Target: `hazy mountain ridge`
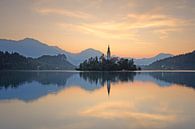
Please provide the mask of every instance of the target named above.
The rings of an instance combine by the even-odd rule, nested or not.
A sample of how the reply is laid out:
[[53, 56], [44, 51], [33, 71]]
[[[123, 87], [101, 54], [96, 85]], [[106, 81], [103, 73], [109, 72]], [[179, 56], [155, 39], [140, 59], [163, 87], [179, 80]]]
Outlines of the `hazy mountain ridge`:
[[90, 48], [88, 49], [87, 49], [83, 51], [79, 52], [81, 53], [71, 54], [65, 54], [67, 55], [67, 59], [72, 63], [77, 66], [82, 62], [85, 60], [90, 58], [91, 57], [97, 57], [95, 56], [100, 57], [103, 53], [97, 50]]
[[16, 52], [24, 56], [29, 57], [37, 58], [44, 55], [52, 55], [65, 54], [67, 58], [68, 61], [74, 65], [78, 65], [86, 59], [90, 58], [91, 56], [93, 57], [98, 56], [98, 57], [102, 55], [102, 52], [99, 51], [91, 48], [89, 49], [87, 49], [79, 53], [71, 53], [61, 49], [59, 47], [55, 46], [50, 46], [43, 43], [37, 40], [30, 38], [24, 38], [26, 39], [15, 41], [16, 40], [12, 40], [0, 39], [0, 51], [6, 52], [4, 51], [12, 52]]
[[31, 57], [35, 58], [39, 57], [43, 55], [53, 55], [62, 54], [62, 53], [55, 49], [53, 49], [53, 47], [47, 45], [38, 41], [39, 40], [35, 40], [30, 38], [24, 38], [26, 39], [16, 41], [12, 40], [0, 40], [0, 51], [16, 52], [20, 53], [22, 55], [27, 57]]
[[163, 59], [155, 62], [143, 68], [145, 69], [149, 69], [166, 70], [195, 70], [195, 51], [188, 53], [175, 56]]
[[174, 56], [172, 54], [162, 53], [161, 53], [155, 56], [150, 58], [146, 58], [136, 59], [134, 60], [136, 65], [140, 65], [141, 66], [145, 65], [149, 65], [154, 62], [156, 61], [170, 57]]
[[[103, 54], [102, 52], [91, 48], [84, 50], [79, 53], [73, 53], [63, 50], [60, 48], [56, 46], [50, 46], [37, 40], [30, 38], [24, 38], [26, 39], [15, 41], [16, 40], [12, 40], [0, 39], [0, 51], [17, 52], [22, 55], [28, 57], [38, 58], [39, 57], [45, 55], [52, 55], [65, 54], [67, 58], [68, 61], [72, 64], [77, 66], [82, 62], [87, 59], [91, 57], [95, 57], [95, 56], [99, 57]], [[162, 53], [154, 57], [149, 58], [135, 59], [134, 60], [136, 65], [142, 66], [143, 65], [148, 65], [154, 62], [155, 61], [166, 58], [172, 56], [171, 54], [166, 54]]]

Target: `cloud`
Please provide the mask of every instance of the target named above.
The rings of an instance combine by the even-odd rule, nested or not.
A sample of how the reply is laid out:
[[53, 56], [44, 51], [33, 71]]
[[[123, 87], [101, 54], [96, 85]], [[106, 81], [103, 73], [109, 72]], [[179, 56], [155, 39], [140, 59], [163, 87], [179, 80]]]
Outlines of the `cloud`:
[[78, 32], [83, 33], [89, 35], [96, 36], [100, 38], [107, 39], [116, 39], [120, 40], [121, 39], [125, 39], [136, 40], [136, 36], [135, 32], [130, 32], [129, 30], [123, 29], [118, 29], [120, 28], [120, 24], [116, 23], [109, 22], [107, 23], [98, 22], [96, 23], [82, 23], [78, 24], [62, 23], [58, 23], [58, 26], [60, 26], [60, 28], [68, 29], [69, 30]]
[[169, 27], [178, 26], [184, 23], [185, 23], [185, 19], [180, 18], [173, 15], [167, 14], [168, 13], [164, 12], [164, 8], [158, 6], [156, 7], [151, 9], [145, 12], [131, 12], [124, 16], [123, 19], [129, 22], [132, 22], [136, 24], [131, 25], [135, 28], [148, 28], [153, 27], [151, 28], [158, 27]]
[[149, 13], [141, 14], [135, 14], [131, 13], [126, 16], [120, 19], [123, 19], [119, 21], [113, 21], [85, 23], [69, 24], [71, 23], [59, 23], [60, 26], [66, 28], [70, 29], [73, 31], [78, 31], [82, 33], [89, 34], [97, 36], [101, 38], [110, 39], [127, 39], [139, 41], [139, 31], [143, 31], [146, 29], [151, 32], [159, 34], [159, 38], [166, 37], [167, 37], [168, 33], [173, 32], [180, 30], [181, 30], [182, 26], [186, 25], [187, 21], [182, 19], [176, 18], [163, 14], [153, 14]]
[[[114, 4], [107, 4], [107, 2], [102, 0], [77, 0], [73, 2], [75, 2], [75, 6], [80, 5], [77, 3], [82, 3], [82, 5], [88, 3], [92, 4], [91, 6], [99, 5], [102, 8], [92, 10], [86, 6], [81, 8], [72, 8], [75, 7], [71, 5], [72, 9], [66, 9], [62, 6], [57, 7], [59, 8], [54, 8], [43, 6], [35, 9], [37, 13], [44, 15], [52, 15], [50, 16], [56, 15], [61, 16], [62, 20], [57, 22], [58, 27], [62, 28], [66, 31], [72, 31], [75, 33], [82, 33], [89, 36], [95, 36], [96, 38], [120, 40], [128, 40], [136, 42], [145, 42], [146, 35], [152, 35], [156, 38], [163, 39], [169, 37], [169, 33], [180, 32], [184, 29], [186, 25], [190, 25], [188, 20], [180, 18], [165, 12], [165, 8], [172, 3], [163, 2], [163, 6], [157, 6], [154, 8], [146, 8], [149, 10], [141, 11], [126, 11], [122, 14], [120, 9], [124, 9], [126, 6], [123, 8], [119, 8], [117, 13], [114, 9], [110, 16], [109, 13], [110, 7], [114, 7], [115, 5], [119, 5], [126, 3], [134, 9], [141, 6], [137, 6], [144, 3], [140, 3], [135, 1], [128, 2], [126, 1], [119, 2], [114, 0]], [[157, 4], [158, 5], [159, 3], [152, 0], [154, 4], [152, 7]], [[109, 11], [102, 14], [101, 10], [106, 11]], [[145, 8], [151, 5], [144, 5]], [[106, 8], [104, 8], [103, 3], [105, 3]], [[64, 16], [66, 19], [66, 22], [64, 22]], [[119, 13], [121, 15], [116, 15]], [[104, 17], [105, 14], [107, 18]], [[72, 19], [68, 21], [67, 19]], [[153, 36], [148, 36], [151, 37]]]
[[168, 15], [162, 14], [155, 14], [148, 13], [144, 14], [141, 14], [137, 15], [133, 14], [128, 14], [128, 16], [126, 18], [127, 22], [128, 21], [130, 22], [125, 24], [128, 25], [130, 23], [131, 23], [128, 28], [130, 29], [134, 29], [141, 30], [146, 29], [151, 32], [158, 34], [160, 39], [163, 39], [168, 37], [169, 33], [174, 32], [179, 32], [187, 25], [189, 25], [189, 21], [188, 20], [176, 18]]
[[36, 12], [37, 12], [44, 15], [51, 15], [49, 14], [53, 15], [52, 14], [56, 15], [60, 15], [73, 18], [82, 19], [89, 19], [94, 18], [93, 16], [87, 13], [80, 11], [73, 11], [64, 9], [56, 8], [38, 8], [34, 10], [36, 10]]

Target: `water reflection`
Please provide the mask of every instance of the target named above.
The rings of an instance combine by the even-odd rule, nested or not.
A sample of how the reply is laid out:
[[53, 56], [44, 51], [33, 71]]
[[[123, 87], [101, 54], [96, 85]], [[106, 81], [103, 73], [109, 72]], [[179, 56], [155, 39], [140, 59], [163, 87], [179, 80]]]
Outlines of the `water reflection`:
[[133, 81], [134, 79], [135, 74], [136, 76], [136, 72], [80, 72], [80, 77], [85, 79], [87, 81], [91, 82], [95, 82], [97, 84], [98, 82], [102, 84], [100, 85], [104, 85], [104, 83], [108, 81], [108, 80], [113, 83], [122, 82], [126, 82]]
[[133, 82], [134, 78], [134, 76], [137, 74], [134, 72], [81, 72], [80, 75], [80, 77], [91, 83], [100, 84], [103, 86], [106, 84], [107, 88], [108, 95], [110, 95], [111, 84], [113, 84], [123, 82]]
[[138, 72], [80, 72], [82, 73], [74, 72], [5, 72], [0, 72], [0, 129], [92, 129], [109, 129], [107, 128], [118, 129], [120, 128], [125, 129], [157, 129], [194, 129], [195, 124], [194, 120], [195, 112], [195, 100], [194, 83], [195, 73], [191, 72]]
[[22, 85], [26, 83], [30, 83], [34, 81], [38, 82], [43, 85], [53, 84], [58, 86], [62, 85], [62, 86], [66, 84], [67, 79], [75, 73], [69, 72], [39, 72], [17, 71], [19, 72], [13, 71], [2, 71], [4, 72], [0, 72], [0, 87], [9, 88], [9, 87], [13, 88], [17, 88], [17, 87]]
[[164, 87], [170, 86], [174, 84], [178, 84], [182, 86], [188, 87], [195, 88], [195, 72], [139, 72], [83, 72], [79, 72], [81, 73], [75, 72], [31, 72], [27, 71], [19, 72], [9, 71], [0, 72], [0, 100], [13, 99], [19, 99], [28, 102], [32, 101], [51, 93], [57, 93], [63, 89], [68, 87], [77, 86], [88, 91], [92, 91], [100, 88], [106, 86], [107, 88], [107, 94], [110, 95], [112, 85], [119, 83], [126, 83], [136, 81], [151, 82], [155, 83], [159, 86]]
[[27, 102], [38, 99], [43, 96], [45, 96], [50, 93], [56, 93], [63, 89], [67, 82], [67, 79], [71, 77], [73, 74], [74, 73], [66, 72], [67, 73], [59, 72], [54, 72], [50, 73], [44, 72], [12, 72], [14, 71], [9, 72], [5, 71], [6, 72], [0, 72], [0, 99], [19, 99]]
[[195, 88], [195, 72], [151, 72], [150, 75], [151, 76], [155, 78], [156, 79], [161, 80], [165, 82], [167, 82], [173, 84], [177, 84], [189, 87]]

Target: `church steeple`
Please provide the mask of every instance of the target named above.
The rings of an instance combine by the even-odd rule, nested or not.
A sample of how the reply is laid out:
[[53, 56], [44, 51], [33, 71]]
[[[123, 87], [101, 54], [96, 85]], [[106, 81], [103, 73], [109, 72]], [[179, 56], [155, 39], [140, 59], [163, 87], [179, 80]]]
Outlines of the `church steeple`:
[[107, 60], [110, 60], [111, 58], [110, 46], [108, 44], [107, 56]]

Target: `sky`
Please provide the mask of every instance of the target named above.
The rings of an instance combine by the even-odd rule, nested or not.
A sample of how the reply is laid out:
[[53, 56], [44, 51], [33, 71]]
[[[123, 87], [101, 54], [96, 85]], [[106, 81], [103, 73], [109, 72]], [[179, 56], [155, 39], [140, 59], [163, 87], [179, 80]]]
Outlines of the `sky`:
[[146, 57], [150, 57], [159, 53], [170, 53], [175, 55], [188, 52], [195, 50], [195, 0], [0, 0], [0, 39], [8, 39], [19, 40], [27, 37], [36, 39], [49, 45], [56, 46], [71, 52], [76, 53], [88, 48], [93, 48], [101, 51], [106, 52], [108, 44], [110, 45], [112, 54], [125, 57], [133, 57], [137, 58]]

